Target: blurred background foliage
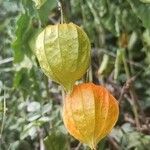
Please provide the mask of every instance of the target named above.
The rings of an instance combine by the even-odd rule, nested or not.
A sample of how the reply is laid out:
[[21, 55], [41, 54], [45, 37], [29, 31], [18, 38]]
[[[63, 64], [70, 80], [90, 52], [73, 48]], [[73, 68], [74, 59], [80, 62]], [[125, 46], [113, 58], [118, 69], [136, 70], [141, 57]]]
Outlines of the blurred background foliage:
[[[97, 84], [103, 84], [108, 88], [119, 101], [120, 105], [120, 116], [117, 124], [109, 136], [102, 140], [98, 146], [98, 150], [148, 150], [150, 145], [150, 0], [61, 0], [65, 22], [73, 22], [83, 27], [90, 39], [92, 47], [92, 61], [91, 66], [87, 74], [89, 80]], [[61, 116], [62, 103], [61, 88], [46, 77], [41, 71], [38, 63], [34, 55], [34, 45], [35, 37], [42, 28], [49, 24], [55, 24], [60, 22], [60, 13], [57, 0], [0, 0], [0, 150], [68, 150], [82, 150], [89, 149], [84, 145], [80, 144], [79, 142], [69, 135], [64, 127]]]

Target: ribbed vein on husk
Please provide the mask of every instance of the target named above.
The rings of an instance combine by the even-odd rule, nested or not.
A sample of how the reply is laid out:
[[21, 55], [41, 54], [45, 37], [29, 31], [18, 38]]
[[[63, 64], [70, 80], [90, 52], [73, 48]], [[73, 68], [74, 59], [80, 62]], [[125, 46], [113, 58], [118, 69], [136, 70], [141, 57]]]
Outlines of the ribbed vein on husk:
[[[111, 100], [111, 102], [110, 102], [113, 108], [113, 109], [117, 110], [117, 114], [112, 114], [112, 110], [110, 106], [109, 109], [110, 113], [111, 111], [111, 115], [113, 115], [111, 118], [114, 117], [112, 121], [111, 119], [111, 122], [109, 122], [110, 120], [109, 119], [110, 117], [108, 115], [107, 119], [108, 123], [110, 123], [111, 125], [112, 126], [107, 126], [108, 129], [106, 133], [105, 131], [102, 135], [102, 139], [104, 137], [111, 131], [115, 124], [117, 120], [119, 111], [118, 112], [118, 108], [117, 101], [113, 98], [114, 97], [109, 94], [109, 100]], [[110, 124], [106, 124], [108, 125]]]
[[[62, 57], [64, 57], [63, 55], [67, 56], [66, 57], [63, 62], [63, 66], [65, 71], [65, 76], [66, 78], [64, 80], [65, 87], [67, 91], [71, 90], [72, 87], [74, 83], [77, 79], [77, 75], [78, 73], [76, 67], [73, 71], [72, 73], [72, 70], [71, 70], [75, 63], [73, 62], [76, 62], [76, 52], [73, 51], [76, 51], [76, 40], [74, 44], [73, 43], [73, 39], [70, 39], [69, 37], [73, 38], [71, 37], [73, 36], [74, 38], [74, 29], [76, 29], [74, 24], [70, 23], [66, 25], [64, 30], [66, 30], [67, 38], [65, 39], [61, 38], [60, 41], [61, 39], [60, 43], [64, 43], [65, 41], [66, 47], [63, 47], [63, 53]], [[71, 48], [68, 46], [71, 45]], [[66, 29], [67, 27], [67, 31]], [[63, 34], [64, 36], [64, 33]]]
[[[61, 38], [59, 34], [59, 24], [57, 24], [57, 38], [58, 44], [58, 48], [60, 52], [61, 62], [61, 73], [64, 74], [63, 71], [65, 70], [63, 58], [62, 51], [64, 49], [61, 49], [60, 38]], [[70, 88], [70, 85], [67, 83], [66, 82], [64, 79], [64, 77], [60, 77], [62, 78], [62, 81], [59, 83], [63, 84], [64, 87], [67, 92]], [[66, 24], [66, 26], [67, 26], [67, 25]], [[69, 85], [69, 86], [68, 87], [68, 85]]]
[[[76, 73], [77, 69], [78, 69], [76, 63], [78, 62], [79, 48], [78, 34], [77, 30], [76, 25], [72, 24], [74, 23], [70, 23], [69, 22], [68, 27], [71, 28], [71, 35], [69, 36], [72, 36], [72, 40], [75, 40], [72, 42], [76, 42], [74, 43], [70, 46], [74, 45], [73, 48], [75, 50], [71, 51], [73, 50], [70, 51], [72, 52], [74, 56], [73, 57], [74, 59], [73, 64], [71, 63], [73, 66], [69, 66], [71, 67], [70, 70], [71, 73]], [[78, 80], [76, 79], [75, 79], [73, 80]], [[70, 32], [69, 33], [70, 35]]]
[[[44, 50], [43, 52], [44, 42], [43, 38], [44, 32], [45, 31], [42, 31], [37, 38], [36, 43], [36, 55], [38, 59], [40, 65], [45, 74], [49, 77], [51, 76], [51, 75], [48, 70], [50, 69], [47, 61], [46, 63], [42, 61], [44, 56], [44, 60], [46, 56], [45, 55]], [[46, 68], [42, 67], [46, 64], [47, 67]], [[41, 41], [40, 46], [39, 45], [39, 41]], [[43, 53], [42, 54], [42, 58], [40, 54]], [[40, 58], [39, 56], [40, 55]]]
[[[70, 107], [72, 113], [72, 117], [75, 125], [77, 129], [82, 136], [83, 137], [83, 142], [85, 142], [84, 139], [88, 138], [86, 137], [84, 137], [86, 136], [82, 134], [82, 130], [81, 132], [80, 130], [76, 124], [77, 122], [75, 118], [74, 117], [72, 105], [72, 104], [71, 102]], [[76, 88], [77, 88], [77, 87], [76, 86]], [[76, 90], [76, 89], [75, 88], [75, 90]], [[74, 96], [73, 95], [73, 97], [74, 97]]]
[[[44, 48], [45, 58], [49, 66], [49, 68], [56, 79], [58, 83], [62, 83], [59, 81], [59, 79], [53, 70], [52, 71], [51, 65], [48, 60], [47, 57], [45, 49], [45, 35], [47, 27], [44, 31], [44, 36], [43, 40]], [[50, 29], [51, 29], [51, 28], [50, 27]]]
[[102, 120], [99, 120], [103, 118], [100, 118], [100, 116], [102, 112], [103, 103], [104, 101], [103, 102], [103, 97], [104, 93], [102, 92], [103, 90], [104, 89], [100, 86], [95, 86], [94, 94], [95, 92], [94, 96], [95, 94], [95, 131], [94, 129], [95, 137], [95, 144], [97, 144], [97, 141], [96, 141], [98, 137], [98, 134], [102, 133], [101, 132]]
[[[88, 122], [87, 121], [85, 112], [84, 108], [85, 110], [84, 105], [83, 99], [82, 88], [80, 87], [77, 88], [78, 92], [79, 94], [80, 92], [81, 99], [82, 109], [83, 115], [84, 116], [83, 119], [84, 117], [83, 125], [85, 122], [86, 126]], [[89, 140], [88, 136], [87, 139]], [[86, 136], [88, 135], [83, 135]], [[85, 128], [85, 130], [86, 130], [86, 129]]]
[[77, 55], [76, 68], [77, 69], [78, 68], [79, 58], [80, 50], [79, 52], [80, 46], [79, 41], [80, 43], [79, 39], [79, 35], [77, 27], [75, 27], [77, 34], [78, 46], [77, 52], [78, 50]]
[[[45, 30], [47, 29], [43, 30], [44, 36], [43, 34], [44, 38], [43, 36], [43, 42], [42, 40], [43, 44], [43, 51], [46, 61], [48, 65], [47, 66], [49, 71], [50, 69], [53, 76], [54, 75], [55, 76], [52, 71], [48, 62], [47, 57], [45, 51], [45, 33], [46, 31]], [[41, 65], [41, 69], [42, 67], [45, 71], [45, 67], [44, 69]], [[48, 70], [48, 75], [49, 73], [49, 72]], [[47, 71], [46, 70], [46, 72], [47, 72]], [[51, 76], [51, 75], [50, 74], [50, 76]]]
[[[103, 92], [103, 103], [106, 103], [104, 101], [107, 100], [107, 107], [105, 108], [107, 108], [106, 112], [105, 119], [101, 128], [101, 130], [97, 137], [96, 141], [99, 142], [100, 139], [101, 141], [102, 137], [101, 136], [103, 132], [103, 130], [107, 123], [106, 122], [108, 113], [109, 103], [109, 97], [108, 93], [105, 88], [102, 90]], [[102, 86], [102, 88], [103, 88], [103, 87]], [[101, 104], [101, 106], [102, 106], [102, 105]], [[103, 108], [102, 107], [102, 109], [103, 109]]]
[[[78, 135], [77, 136], [76, 133], [72, 133], [71, 129], [69, 127], [68, 131], [69, 129], [70, 133], [71, 134], [76, 138], [77, 138], [82, 142], [83, 142], [82, 139], [83, 138], [81, 134], [77, 128], [77, 127], [73, 118], [72, 111], [71, 110], [71, 106], [69, 102], [68, 103], [68, 99], [65, 99], [65, 101], [63, 111], [64, 114], [63, 115], [65, 120], [64, 121], [65, 124], [66, 122], [65, 121], [67, 121], [68, 123], [68, 119], [72, 119], [72, 121], [74, 125], [74, 127], [76, 131], [74, 131], [78, 133], [77, 134], [78, 134], [79, 133], [79, 138], [78, 136]], [[68, 108], [70, 109], [71, 117], [68, 112]], [[66, 128], [67, 127], [70, 125], [66, 124]], [[69, 99], [71, 102], [71, 97]], [[65, 106], [68, 105], [69, 104], [69, 106]]]
[[61, 64], [61, 70], [63, 66], [63, 60], [61, 48], [59, 36], [59, 24], [57, 24], [57, 36], [58, 44], [58, 48], [60, 52], [61, 61], [62, 63], [61, 62], [62, 66]]
[[93, 136], [93, 144], [94, 148], [93, 146], [94, 149], [96, 145], [94, 144], [96, 144], [95, 141], [95, 134], [96, 120], [96, 106], [95, 95], [94, 90], [95, 92], [95, 85], [93, 90], [93, 85], [95, 84], [91, 85], [90, 84], [91, 91], [92, 89], [92, 96], [93, 94], [92, 98], [93, 96], [94, 106], [94, 123]]
[[[83, 124], [84, 122], [87, 126], [88, 124], [88, 122], [86, 116], [85, 110], [86, 108], [84, 106], [84, 99], [82, 89], [83, 88], [78, 89], [80, 93], [82, 101], [81, 99], [82, 107], [83, 111], [82, 109], [83, 112], [84, 120]], [[88, 137], [88, 141], [89, 143], [89, 140], [90, 140], [88, 136], [86, 135]], [[86, 133], [87, 131], [86, 130], [88, 129], [85, 129]], [[87, 143], [87, 144], [88, 144], [88, 143]]]
[[[85, 50], [88, 51], [88, 54], [86, 53], [86, 57], [88, 57], [89, 58], [84, 60], [84, 64], [83, 65], [84, 65], [86, 71], [89, 66], [90, 63], [90, 42], [87, 35], [86, 34], [79, 26], [76, 25], [77, 31], [78, 32], [78, 37], [80, 36], [82, 40], [82, 45], [81, 45], [81, 41], [79, 41], [79, 38], [78, 38], [79, 47], [82, 47], [82, 50], [84, 48], [84, 50], [83, 51], [79, 51], [78, 60], [79, 60], [80, 57], [79, 56], [81, 56], [82, 55], [81, 52], [85, 51]], [[81, 64], [79, 64], [79, 61], [78, 61], [77, 66], [81, 65]], [[84, 42], [84, 47], [82, 45], [83, 45], [83, 42]], [[84, 41], [83, 41], [83, 37], [84, 37]], [[85, 49], [85, 45], [86, 45], [86, 49]], [[87, 42], [85, 43], [85, 41]], [[80, 50], [80, 48], [79, 49]]]

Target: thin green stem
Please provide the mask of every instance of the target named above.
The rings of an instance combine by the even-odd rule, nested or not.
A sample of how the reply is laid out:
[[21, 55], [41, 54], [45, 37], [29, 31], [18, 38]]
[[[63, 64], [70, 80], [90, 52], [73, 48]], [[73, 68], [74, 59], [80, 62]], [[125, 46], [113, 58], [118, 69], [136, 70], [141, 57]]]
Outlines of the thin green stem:
[[124, 50], [123, 54], [122, 58], [123, 56], [122, 60], [123, 58], [124, 69], [125, 67], [125, 72], [127, 76], [127, 79], [130, 79], [130, 74], [128, 66], [126, 61], [125, 54], [125, 50]]

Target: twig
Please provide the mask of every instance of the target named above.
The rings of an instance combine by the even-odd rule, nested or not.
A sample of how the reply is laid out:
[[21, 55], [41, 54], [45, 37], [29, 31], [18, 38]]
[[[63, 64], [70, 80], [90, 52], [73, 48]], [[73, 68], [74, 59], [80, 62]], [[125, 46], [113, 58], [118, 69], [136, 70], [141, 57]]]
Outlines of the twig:
[[108, 139], [111, 144], [112, 144], [115, 149], [116, 150], [121, 150], [121, 148], [118, 144], [112, 137], [108, 136]]
[[43, 137], [43, 133], [41, 129], [39, 127], [38, 130], [39, 138], [40, 150], [45, 150], [44, 146]]
[[79, 149], [82, 144], [80, 142], [74, 150], [79, 150]]
[[63, 106], [63, 105], [65, 98], [65, 91], [62, 85], [61, 88], [62, 101], [60, 102], [62, 106]]
[[124, 120], [127, 122], [132, 123], [130, 124], [135, 125], [135, 121], [130, 115], [126, 113], [124, 116]]
[[124, 95], [129, 89], [132, 83], [134, 82], [138, 75], [136, 75], [127, 80], [125, 84], [123, 86], [121, 90], [121, 93], [118, 100], [121, 104], [121, 101]]
[[[94, 50], [92, 56], [93, 54], [94, 56], [97, 55], [98, 52], [98, 56], [99, 55], [102, 53], [106, 54], [113, 57], [114, 58], [116, 58], [116, 55], [110, 51], [102, 48], [101, 49], [97, 49], [97, 51], [95, 54], [94, 51], [95, 52]], [[143, 70], [145, 70], [145, 68], [140, 64], [136, 62], [131, 61], [133, 60], [125, 59], [127, 63], [134, 66], [142, 69]]]
[[47, 98], [51, 97], [51, 94], [49, 90], [49, 79], [45, 76], [44, 75], [45, 80], [46, 90], [47, 94]]
[[15, 59], [12, 57], [8, 58], [7, 58], [0, 61], [0, 65], [11, 62]]
[[[130, 85], [129, 90], [130, 88], [129, 92], [132, 100], [132, 104], [131, 104], [135, 118], [135, 120], [137, 128], [140, 128], [140, 122], [138, 116], [138, 110], [137, 112], [138, 108], [139, 104], [138, 104], [136, 95], [135, 94], [134, 87], [133, 89], [133, 85], [131, 82]], [[125, 68], [125, 72], [128, 80], [130, 80], [131, 76], [130, 78], [130, 73], [125, 57], [125, 48], [124, 51], [123, 57], [122, 60], [123, 58], [123, 63]]]
[[[3, 129], [4, 129], [5, 119], [6, 118], [6, 111], [7, 111], [7, 108], [6, 108], [6, 98], [5, 98], [5, 90], [4, 90], [4, 101], [3, 101], [3, 117], [2, 118], [1, 132], [0, 132], [0, 136], [1, 136], [0, 138], [2, 137], [2, 134], [3, 134]], [[4, 88], [5, 89], [5, 88]]]
[[58, 10], [60, 10], [61, 19], [60, 23], [61, 22], [62, 25], [64, 21], [63, 12], [62, 5], [60, 1], [61, 0], [57, 0], [58, 6]]

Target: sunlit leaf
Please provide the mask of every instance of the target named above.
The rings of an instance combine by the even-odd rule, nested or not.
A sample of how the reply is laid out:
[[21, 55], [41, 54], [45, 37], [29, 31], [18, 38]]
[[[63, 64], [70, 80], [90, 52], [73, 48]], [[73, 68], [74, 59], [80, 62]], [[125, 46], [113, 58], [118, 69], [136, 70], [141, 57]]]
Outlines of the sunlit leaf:
[[146, 3], [150, 3], [150, 0], [140, 0], [141, 2]]
[[101, 77], [101, 75], [107, 77], [109, 75], [110, 75], [111, 72], [114, 66], [113, 64], [114, 60], [111, 58], [112, 57], [106, 54], [103, 56], [103, 58], [101, 64], [98, 71], [98, 73]]
[[123, 49], [118, 49], [117, 52], [115, 63], [114, 77], [115, 81], [117, 79], [121, 68], [121, 65], [123, 61], [122, 59], [123, 55]]
[[38, 10], [47, 0], [31, 0], [34, 1], [35, 5], [35, 6]]
[[143, 34], [143, 39], [146, 44], [150, 47], [150, 30], [147, 29]]
[[34, 102], [29, 103], [27, 107], [27, 111], [30, 112], [34, 112], [40, 110], [40, 106], [41, 107], [39, 102], [34, 101]]

